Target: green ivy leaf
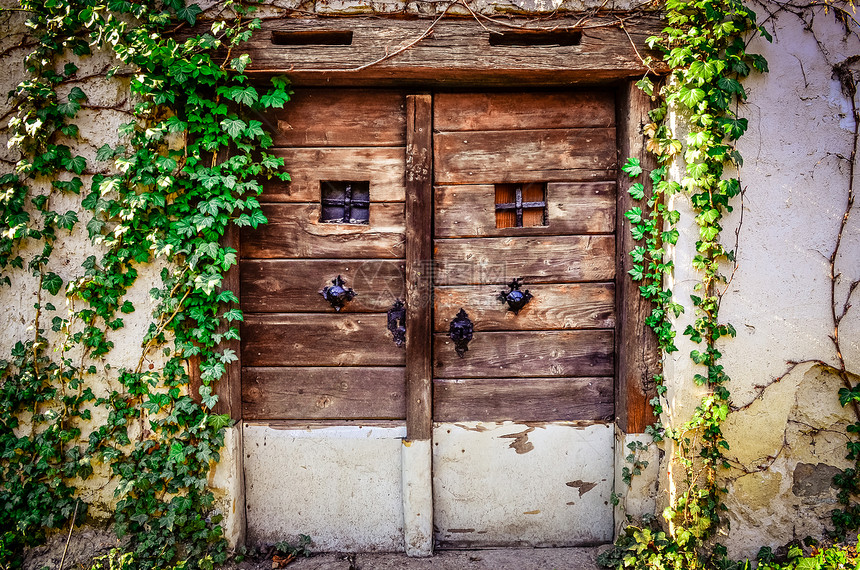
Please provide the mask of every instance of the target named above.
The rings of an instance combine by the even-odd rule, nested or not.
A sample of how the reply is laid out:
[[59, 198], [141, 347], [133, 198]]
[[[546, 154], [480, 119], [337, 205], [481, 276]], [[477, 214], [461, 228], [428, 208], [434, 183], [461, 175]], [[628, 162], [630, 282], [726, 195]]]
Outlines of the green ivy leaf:
[[629, 177], [634, 178], [638, 176], [642, 173], [642, 170], [639, 159], [630, 157], [627, 161], [623, 167], [622, 165], [622, 171], [626, 173]]
[[46, 290], [51, 294], [54, 295], [58, 294], [59, 291], [63, 285], [63, 280], [56, 273], [50, 272], [43, 276], [42, 281], [42, 288]]
[[197, 16], [202, 13], [202, 9], [196, 4], [192, 4], [178, 10], [177, 11], [177, 16], [180, 18], [185, 20], [188, 24], [192, 26], [195, 24]]

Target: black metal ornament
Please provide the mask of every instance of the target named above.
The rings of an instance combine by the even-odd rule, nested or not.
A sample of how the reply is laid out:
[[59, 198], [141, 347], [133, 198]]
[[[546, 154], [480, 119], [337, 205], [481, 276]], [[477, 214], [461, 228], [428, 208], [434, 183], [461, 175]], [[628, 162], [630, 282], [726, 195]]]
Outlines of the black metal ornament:
[[333, 285], [327, 286], [319, 292], [323, 296], [325, 300], [329, 302], [334, 309], [339, 312], [347, 302], [351, 301], [357, 294], [350, 288], [344, 287], [345, 283], [341, 276], [339, 275], [331, 281]]
[[529, 290], [521, 291], [522, 282], [522, 278], [514, 278], [508, 286], [511, 291], [501, 291], [497, 298], [503, 303], [507, 303], [508, 309], [516, 315], [533, 297]]
[[464, 309], [461, 308], [455, 318], [450, 322], [449, 331], [449, 336], [454, 343], [456, 352], [460, 358], [463, 358], [466, 351], [468, 351], [468, 343], [473, 339], [473, 324]]
[[406, 340], [406, 310], [403, 301], [397, 299], [393, 305], [389, 310], [387, 314], [387, 328], [392, 334], [394, 342], [398, 347], [404, 347]]

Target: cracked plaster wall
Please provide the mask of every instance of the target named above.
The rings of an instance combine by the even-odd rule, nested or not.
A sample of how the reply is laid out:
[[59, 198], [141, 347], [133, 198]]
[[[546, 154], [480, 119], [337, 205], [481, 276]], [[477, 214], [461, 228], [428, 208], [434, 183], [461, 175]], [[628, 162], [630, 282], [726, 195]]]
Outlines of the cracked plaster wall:
[[[793, 366], [789, 363], [816, 360], [837, 365], [831, 333], [829, 260], [848, 199], [848, 164], [854, 128], [850, 104], [832, 73], [832, 66], [860, 52], [860, 43], [855, 36], [847, 36], [831, 15], [818, 14], [812, 26], [820, 45], [794, 14], [782, 12], [764, 22], [775, 38], [771, 44], [757, 37], [748, 48], [767, 57], [770, 73], [751, 76], [744, 84], [750, 99], [740, 112], [750, 120], [750, 129], [738, 145], [745, 162], [740, 175], [746, 195], [724, 222], [723, 242], [732, 248], [736, 229], [739, 233], [738, 265], [721, 303], [721, 321], [734, 324], [738, 338], [720, 341], [734, 406], [741, 409], [730, 415], [724, 430], [731, 448], [727, 454], [733, 465], [727, 476], [730, 529], [718, 538], [734, 556], [754, 556], [761, 545], [779, 546], [793, 539], [822, 535], [830, 526], [830, 512], [837, 504], [830, 482], [837, 469], [846, 467], [845, 426], [856, 419], [838, 404], [839, 377], [812, 363]], [[680, 350], [664, 359], [671, 423], [677, 425], [690, 416], [702, 393], [692, 388], [692, 376], [700, 370], [687, 356], [695, 346], [679, 333], [676, 342]], [[682, 213], [679, 245], [670, 253], [676, 266], [672, 290], [687, 311], [675, 324], [680, 332], [695, 318], [688, 299], [698, 278], [690, 264], [698, 234], [687, 198], [679, 195], [673, 203]], [[854, 209], [844, 233], [836, 270], [844, 275], [836, 289], [836, 304], [843, 308], [850, 283], [860, 278], [860, 214]], [[848, 371], [860, 372], [860, 300], [855, 292], [854, 304], [840, 326], [841, 347]], [[674, 469], [667, 446], [658, 501], [665, 506], [674, 488], [666, 474]], [[776, 4], [752, 5], [762, 20], [777, 9]], [[675, 117], [680, 135], [683, 126]]]

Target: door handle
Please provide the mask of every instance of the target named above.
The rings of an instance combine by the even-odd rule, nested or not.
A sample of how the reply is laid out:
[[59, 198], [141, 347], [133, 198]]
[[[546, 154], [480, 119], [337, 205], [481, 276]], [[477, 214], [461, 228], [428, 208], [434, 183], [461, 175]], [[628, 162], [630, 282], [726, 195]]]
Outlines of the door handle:
[[473, 337], [473, 324], [465, 311], [462, 307], [455, 318], [450, 322], [449, 329], [449, 336], [454, 343], [456, 352], [460, 358], [463, 358], [466, 351], [468, 351], [468, 345]]
[[497, 298], [503, 303], [507, 303], [509, 312], [510, 310], [516, 315], [533, 297], [529, 290], [524, 291], [520, 291], [522, 284], [522, 278], [514, 278], [508, 286], [510, 291], [501, 291]]
[[327, 286], [319, 292], [330, 305], [338, 312], [344, 307], [346, 303], [350, 301], [357, 295], [352, 288], [345, 288], [345, 282], [339, 274], [332, 282], [332, 286]]

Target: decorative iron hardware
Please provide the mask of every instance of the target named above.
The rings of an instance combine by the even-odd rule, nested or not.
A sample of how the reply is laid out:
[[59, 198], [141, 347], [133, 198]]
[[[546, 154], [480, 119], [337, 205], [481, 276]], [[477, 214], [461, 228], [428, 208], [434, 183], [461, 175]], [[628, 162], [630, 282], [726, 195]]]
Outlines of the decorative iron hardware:
[[449, 331], [449, 336], [455, 344], [455, 349], [459, 357], [463, 358], [466, 351], [468, 351], [468, 343], [473, 339], [473, 324], [464, 309], [461, 308], [455, 318], [450, 322]]
[[[516, 227], [523, 227], [523, 211], [526, 209], [543, 209], [545, 218], [545, 211], [547, 203], [545, 199], [542, 201], [533, 201], [523, 202], [523, 185], [518, 183], [515, 187], [515, 202], [507, 203], [497, 203], [495, 206], [496, 211], [514, 210], [516, 215]], [[544, 187], [544, 199], [546, 195], [546, 192]]]
[[519, 291], [522, 284], [522, 278], [514, 278], [508, 286], [511, 291], [501, 291], [497, 298], [503, 303], [507, 303], [509, 312], [510, 310], [516, 315], [533, 297], [529, 290], [523, 291]]
[[369, 224], [369, 182], [353, 181], [321, 181], [321, 200], [322, 208], [320, 221], [326, 223], [363, 224]]
[[406, 339], [406, 310], [403, 301], [397, 299], [391, 308], [387, 311], [387, 328], [392, 334], [394, 343], [401, 348], [405, 345]]
[[333, 286], [327, 286], [319, 292], [331, 305], [338, 312], [343, 308], [345, 304], [353, 299], [357, 295], [352, 288], [344, 288], [345, 282], [339, 274], [332, 282]]

